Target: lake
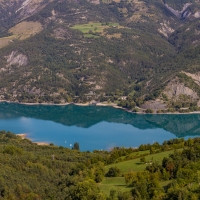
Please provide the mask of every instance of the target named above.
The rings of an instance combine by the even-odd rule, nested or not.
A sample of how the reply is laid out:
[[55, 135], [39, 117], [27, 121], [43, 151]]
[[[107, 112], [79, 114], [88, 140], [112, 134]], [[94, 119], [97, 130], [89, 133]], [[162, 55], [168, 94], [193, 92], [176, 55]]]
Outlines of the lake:
[[183, 137], [185, 138], [199, 136], [200, 134], [200, 114], [148, 114], [136, 114], [127, 112], [123, 110], [105, 106], [82, 106], [70, 105], [64, 106], [34, 105], [34, 106], [11, 103], [0, 103], [0, 130], [4, 130], [13, 132], [17, 134], [22, 133], [26, 133], [28, 138], [35, 142], [45, 142], [52, 143], [56, 145], [71, 148], [75, 142], [79, 142], [81, 151], [91, 151], [95, 149], [100, 150], [108, 150], [114, 147], [137, 147], [141, 144], [152, 143], [157, 142], [161, 143], [166, 140], [179, 137]]

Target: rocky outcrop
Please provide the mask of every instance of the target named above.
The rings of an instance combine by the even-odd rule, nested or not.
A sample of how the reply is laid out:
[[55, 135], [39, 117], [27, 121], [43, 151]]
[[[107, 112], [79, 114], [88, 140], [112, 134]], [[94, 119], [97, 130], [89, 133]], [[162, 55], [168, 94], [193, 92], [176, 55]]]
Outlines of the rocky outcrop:
[[196, 11], [193, 16], [196, 18], [200, 18], [200, 11]]
[[162, 34], [167, 37], [172, 33], [174, 32], [174, 29], [171, 28], [169, 22], [165, 21], [162, 23], [160, 23], [161, 26], [162, 27], [157, 30]]
[[7, 60], [7, 66], [15, 65], [19, 66], [23, 66], [27, 65], [28, 61], [28, 57], [27, 59], [26, 55], [24, 55], [20, 53], [19, 53], [16, 51], [12, 51], [10, 55], [6, 56]]
[[186, 95], [190, 97], [190, 98], [196, 100], [194, 99], [198, 99], [198, 97], [197, 93], [188, 87], [187, 87], [182, 83], [179, 82], [178, 78], [177, 78], [173, 80], [167, 85], [167, 87], [165, 89], [164, 94], [166, 94], [171, 100], [173, 97], [174, 101], [175, 99], [179, 99], [179, 96], [182, 95]]

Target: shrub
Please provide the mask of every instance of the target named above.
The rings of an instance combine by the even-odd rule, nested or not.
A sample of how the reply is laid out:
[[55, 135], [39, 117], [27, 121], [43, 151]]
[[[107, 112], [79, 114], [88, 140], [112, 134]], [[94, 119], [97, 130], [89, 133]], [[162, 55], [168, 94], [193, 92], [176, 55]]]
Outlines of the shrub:
[[109, 171], [106, 173], [106, 177], [115, 177], [119, 176], [121, 172], [120, 169], [119, 169], [116, 167], [111, 167], [110, 169], [109, 167]]

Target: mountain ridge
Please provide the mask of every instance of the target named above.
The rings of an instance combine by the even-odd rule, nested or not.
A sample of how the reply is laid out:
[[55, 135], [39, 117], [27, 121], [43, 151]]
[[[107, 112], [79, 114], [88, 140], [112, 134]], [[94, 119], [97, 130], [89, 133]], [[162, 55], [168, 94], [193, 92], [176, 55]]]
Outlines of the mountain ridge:
[[[23, 1], [17, 0], [15, 4], [2, 1], [0, 2], [4, 7], [3, 11], [8, 14], [4, 17], [0, 13], [0, 24], [5, 23], [5, 19], [9, 19], [0, 31], [0, 64], [0, 93], [1, 100], [7, 100], [23, 102], [51, 102], [56, 103], [98, 101], [114, 101], [125, 106], [132, 105], [130, 109], [135, 109], [133, 105], [142, 106], [145, 102], [158, 101], [164, 103], [169, 111], [178, 111], [182, 108], [188, 108], [188, 110], [198, 110], [199, 101], [198, 86], [193, 78], [187, 74], [194, 74], [200, 71], [198, 66], [199, 56], [199, 23], [200, 3], [196, 1], [188, 1], [182, 0], [175, 2], [170, 0], [162, 1], [157, 0], [149, 1], [142, 0], [118, 1], [75, 1], [71, 0], [65, 1], [42, 0], [36, 1], [30, 0]], [[169, 83], [176, 81], [180, 88], [181, 84], [197, 93], [197, 99], [191, 98], [188, 92], [183, 92], [178, 95], [168, 95]], [[9, 16], [9, 9], [13, 11]], [[186, 72], [183, 78], [182, 71]], [[175, 104], [183, 104], [178, 106]]]

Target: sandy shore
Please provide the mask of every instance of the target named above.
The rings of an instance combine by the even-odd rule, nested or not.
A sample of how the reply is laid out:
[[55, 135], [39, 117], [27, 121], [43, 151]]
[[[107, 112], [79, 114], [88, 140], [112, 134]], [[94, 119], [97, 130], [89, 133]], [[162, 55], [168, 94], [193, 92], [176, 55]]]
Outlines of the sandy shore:
[[18, 136], [22, 138], [23, 139], [27, 138], [26, 137], [26, 134], [24, 133], [20, 134], [15, 134]]
[[35, 143], [38, 145], [44, 146], [48, 146], [50, 144], [46, 142], [32, 142]]
[[50, 144], [46, 142], [34, 142], [29, 138], [28, 138], [26, 133], [23, 133], [19, 134], [15, 134], [18, 136], [23, 139], [27, 139], [38, 145], [45, 146]]

